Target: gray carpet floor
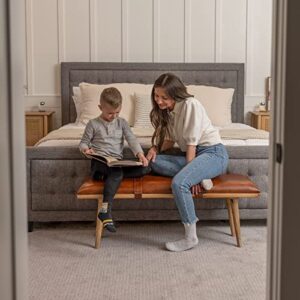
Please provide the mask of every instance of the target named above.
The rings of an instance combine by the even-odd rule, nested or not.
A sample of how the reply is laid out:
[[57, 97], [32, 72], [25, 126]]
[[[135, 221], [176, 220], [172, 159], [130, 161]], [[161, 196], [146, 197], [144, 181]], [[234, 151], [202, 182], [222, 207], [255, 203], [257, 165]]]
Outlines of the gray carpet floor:
[[242, 228], [243, 248], [237, 248], [235, 239], [229, 235], [229, 226], [223, 222], [198, 222], [197, 227], [200, 244], [194, 249], [179, 253], [172, 253], [164, 250], [164, 242], [178, 239], [183, 233], [183, 226], [178, 222], [144, 222], [121, 223], [116, 234], [105, 233], [102, 241], [101, 248], [97, 250], [93, 248], [94, 242], [94, 223], [58, 223], [38, 224], [33, 232], [29, 233], [29, 291], [31, 300], [64, 299], [79, 299], [83, 300], [106, 299], [152, 300], [163, 299], [199, 299], [203, 300], [252, 299], [265, 299], [266, 277], [266, 243], [267, 230], [265, 222], [259, 221], [242, 222]]

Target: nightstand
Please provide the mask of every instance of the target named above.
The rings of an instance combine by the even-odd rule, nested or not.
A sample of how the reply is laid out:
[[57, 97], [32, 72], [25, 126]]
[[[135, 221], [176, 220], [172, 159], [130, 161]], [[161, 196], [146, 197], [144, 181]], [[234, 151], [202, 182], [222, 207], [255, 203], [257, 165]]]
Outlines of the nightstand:
[[268, 111], [259, 111], [255, 112], [251, 112], [251, 126], [256, 128], [268, 131], [270, 130], [270, 112]]
[[32, 146], [38, 141], [46, 135], [47, 135], [50, 130], [51, 132], [52, 122], [52, 116], [54, 113], [54, 111], [47, 111], [43, 112], [33, 111], [27, 111], [25, 116], [26, 120], [26, 145], [28, 146]]

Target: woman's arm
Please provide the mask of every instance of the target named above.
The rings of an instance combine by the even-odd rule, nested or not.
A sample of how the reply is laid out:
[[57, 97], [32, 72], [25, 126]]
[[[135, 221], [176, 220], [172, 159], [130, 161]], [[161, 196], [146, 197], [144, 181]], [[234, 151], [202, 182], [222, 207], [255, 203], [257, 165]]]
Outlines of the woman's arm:
[[187, 163], [188, 163], [194, 159], [196, 155], [196, 146], [194, 145], [187, 145], [186, 157]]
[[[155, 162], [156, 156], [158, 152], [157, 146], [152, 146], [149, 150], [146, 156], [146, 157], [149, 161], [153, 160], [151, 161]], [[170, 140], [164, 140], [163, 145], [162, 143], [161, 151], [164, 151], [173, 147], [175, 142]]]
[[165, 151], [172, 148], [174, 146], [175, 142], [171, 140], [164, 140], [163, 145], [162, 143], [161, 151]]

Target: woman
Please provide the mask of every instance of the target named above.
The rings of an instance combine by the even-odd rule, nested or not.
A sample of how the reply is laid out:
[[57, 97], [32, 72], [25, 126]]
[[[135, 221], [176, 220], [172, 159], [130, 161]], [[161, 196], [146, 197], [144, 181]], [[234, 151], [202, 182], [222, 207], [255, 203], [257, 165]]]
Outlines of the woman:
[[[174, 197], [185, 231], [185, 235], [183, 239], [176, 241], [166, 243], [166, 248], [171, 251], [182, 251], [190, 249], [194, 247], [198, 244], [198, 239], [196, 231], [196, 223], [198, 219], [196, 215], [193, 199], [193, 194], [198, 194], [201, 190], [201, 185], [206, 189], [212, 188], [212, 182], [210, 179], [225, 172], [228, 164], [228, 155], [219, 135], [218, 130], [213, 127], [204, 108], [198, 100], [188, 93], [186, 87], [178, 77], [171, 73], [167, 73], [162, 75], [155, 81], [151, 95], [153, 108], [150, 114], [151, 121], [155, 129], [152, 139], [152, 146], [147, 154], [147, 158], [151, 163], [152, 170], [161, 175], [173, 177], [172, 184], [172, 190]], [[182, 155], [174, 155], [158, 154], [173, 147], [175, 142], [179, 145]]]

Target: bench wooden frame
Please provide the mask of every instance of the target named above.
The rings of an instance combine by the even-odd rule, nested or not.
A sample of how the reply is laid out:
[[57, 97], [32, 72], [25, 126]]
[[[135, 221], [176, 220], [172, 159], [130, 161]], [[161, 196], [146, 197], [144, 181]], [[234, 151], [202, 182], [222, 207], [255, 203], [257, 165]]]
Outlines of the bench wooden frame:
[[[224, 174], [213, 179], [214, 185], [213, 189], [209, 191], [205, 191], [195, 197], [196, 198], [211, 199], [226, 199], [226, 203], [230, 228], [232, 237], [236, 237], [237, 246], [242, 247], [240, 224], [240, 220], [238, 199], [243, 198], [257, 198], [261, 192], [247, 176], [236, 174]], [[114, 199], [171, 199], [174, 197], [171, 191], [171, 178], [148, 175], [142, 178], [132, 178], [124, 179]], [[97, 200], [98, 206], [96, 217], [96, 230], [95, 247], [97, 250], [100, 246], [103, 228], [103, 224], [98, 218], [98, 214], [102, 206], [103, 196], [102, 198], [103, 182], [99, 181], [94, 181], [89, 178], [84, 181], [77, 193], [77, 199], [82, 200]], [[161, 183], [158, 185], [153, 183]], [[150, 188], [146, 187], [150, 184]]]

